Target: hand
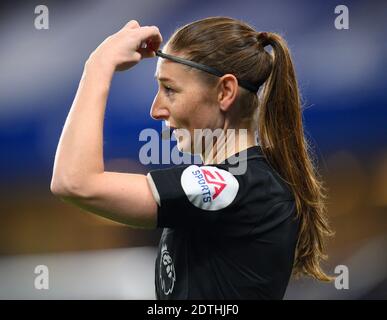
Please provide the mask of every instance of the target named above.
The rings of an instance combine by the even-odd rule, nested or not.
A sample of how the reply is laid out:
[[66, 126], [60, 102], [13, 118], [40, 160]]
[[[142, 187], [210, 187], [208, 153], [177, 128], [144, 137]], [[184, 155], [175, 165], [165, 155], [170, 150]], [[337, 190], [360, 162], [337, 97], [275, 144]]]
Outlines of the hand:
[[163, 40], [159, 30], [156, 26], [146, 26], [140, 27], [139, 23], [135, 20], [130, 20], [121, 30], [105, 39], [94, 51], [90, 56], [87, 63], [92, 63], [101, 66], [106, 66], [116, 71], [121, 71], [129, 69], [138, 63], [141, 59], [145, 58], [156, 57], [155, 53], [159, 48]]

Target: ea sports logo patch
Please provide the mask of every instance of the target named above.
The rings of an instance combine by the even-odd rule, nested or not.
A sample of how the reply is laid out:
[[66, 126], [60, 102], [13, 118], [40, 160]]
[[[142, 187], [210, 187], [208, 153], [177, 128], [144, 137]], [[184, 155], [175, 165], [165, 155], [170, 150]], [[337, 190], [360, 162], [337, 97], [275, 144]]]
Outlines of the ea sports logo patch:
[[225, 170], [211, 166], [201, 166], [191, 165], [184, 170], [181, 177], [181, 185], [190, 202], [197, 207], [206, 210], [213, 211], [225, 208], [232, 203], [236, 196], [239, 188], [239, 184], [236, 178], [232, 174]]

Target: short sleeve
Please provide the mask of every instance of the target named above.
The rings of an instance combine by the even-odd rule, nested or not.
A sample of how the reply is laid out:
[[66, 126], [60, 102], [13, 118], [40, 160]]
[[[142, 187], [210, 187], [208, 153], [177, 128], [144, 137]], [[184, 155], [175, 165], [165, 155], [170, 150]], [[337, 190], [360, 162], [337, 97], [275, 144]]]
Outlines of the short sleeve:
[[215, 166], [204, 166], [191, 165], [187, 166], [178, 166], [166, 169], [154, 170], [148, 173], [147, 177], [150, 188], [155, 199], [158, 205], [158, 227], [172, 227], [209, 226], [219, 222], [221, 217], [234, 205], [240, 186], [236, 177], [226, 170]]

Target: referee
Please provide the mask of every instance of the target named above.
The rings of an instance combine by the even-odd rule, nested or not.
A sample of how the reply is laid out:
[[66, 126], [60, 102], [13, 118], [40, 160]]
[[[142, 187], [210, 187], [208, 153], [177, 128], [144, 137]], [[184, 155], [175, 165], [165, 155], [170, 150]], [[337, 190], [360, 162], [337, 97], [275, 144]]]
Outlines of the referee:
[[[319, 265], [324, 256], [324, 237], [331, 232], [326, 219], [325, 190], [310, 157], [303, 131], [301, 107], [297, 82], [289, 50], [284, 39], [276, 33], [258, 32], [244, 22], [226, 17], [211, 17], [190, 23], [176, 30], [161, 50], [162, 36], [156, 26], [141, 26], [133, 19], [119, 31], [102, 42], [86, 61], [79, 87], [64, 126], [55, 157], [51, 189], [55, 195], [84, 209], [107, 218], [139, 228], [163, 228], [155, 268], [155, 286], [157, 299], [282, 299], [291, 275], [306, 275], [322, 281], [330, 280]], [[103, 125], [107, 97], [114, 72], [129, 69], [144, 59], [159, 56], [156, 73], [159, 89], [151, 107], [151, 118], [165, 121], [177, 137], [183, 130], [193, 137], [196, 129], [234, 130], [237, 139], [211, 142], [203, 148], [201, 165], [182, 165], [150, 172], [146, 175], [104, 171], [103, 150]], [[179, 151], [193, 153], [200, 141], [188, 139], [186, 134], [178, 142]], [[232, 170], [237, 165], [247, 168], [242, 174], [234, 174]]]

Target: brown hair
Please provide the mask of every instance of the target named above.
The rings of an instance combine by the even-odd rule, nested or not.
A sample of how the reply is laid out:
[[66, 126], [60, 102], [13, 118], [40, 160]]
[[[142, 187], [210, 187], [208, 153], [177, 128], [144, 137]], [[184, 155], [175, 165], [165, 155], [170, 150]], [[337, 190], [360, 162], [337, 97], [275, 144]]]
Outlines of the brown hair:
[[[296, 275], [305, 274], [324, 281], [332, 280], [320, 267], [320, 259], [326, 259], [324, 252], [324, 236], [332, 234], [326, 219], [326, 191], [313, 163], [303, 131], [300, 95], [294, 69], [289, 50], [285, 41], [280, 35], [271, 32], [259, 33], [246, 23], [232, 18], [224, 17], [209, 17], [186, 25], [176, 30], [167, 43], [170, 52], [178, 53], [187, 59], [213, 67], [226, 73], [234, 74], [237, 78], [256, 83], [264, 83], [264, 87], [259, 96], [242, 88], [238, 100], [240, 117], [238, 122], [252, 121], [254, 112], [258, 109], [258, 129], [259, 141], [263, 152], [269, 163], [289, 185], [295, 196], [297, 215], [300, 220], [300, 229], [296, 248], [293, 272]], [[207, 82], [215, 83], [217, 77], [198, 71]], [[272, 46], [272, 54], [263, 48], [267, 45]]]

